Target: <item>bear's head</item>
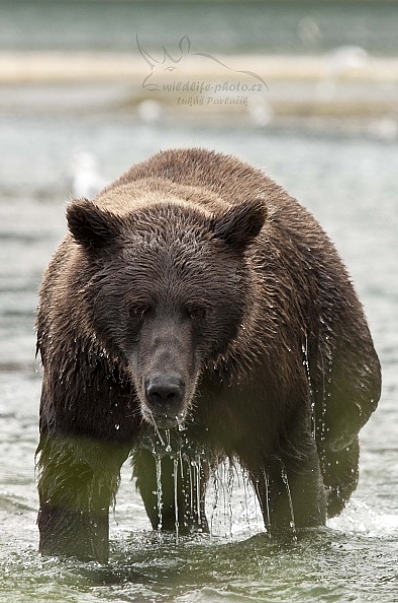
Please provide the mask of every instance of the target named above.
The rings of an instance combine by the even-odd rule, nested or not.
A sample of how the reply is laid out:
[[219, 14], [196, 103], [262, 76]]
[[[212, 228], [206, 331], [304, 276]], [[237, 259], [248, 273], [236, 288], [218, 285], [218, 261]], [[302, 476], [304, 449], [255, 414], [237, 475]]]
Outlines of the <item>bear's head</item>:
[[160, 428], [168, 428], [182, 423], [192, 405], [198, 380], [205, 371], [213, 369], [228, 356], [228, 351], [240, 328], [251, 291], [251, 280], [246, 250], [258, 235], [264, 223], [266, 212], [264, 200], [257, 199], [225, 208], [224, 212], [211, 213], [208, 209], [185, 202], [166, 201], [140, 206], [126, 214], [118, 215], [93, 202], [85, 200], [74, 201], [67, 209], [69, 229], [79, 250], [81, 270], [87, 277], [83, 285], [83, 295], [93, 334], [109, 354], [117, 357], [127, 368], [132, 380], [143, 418]]

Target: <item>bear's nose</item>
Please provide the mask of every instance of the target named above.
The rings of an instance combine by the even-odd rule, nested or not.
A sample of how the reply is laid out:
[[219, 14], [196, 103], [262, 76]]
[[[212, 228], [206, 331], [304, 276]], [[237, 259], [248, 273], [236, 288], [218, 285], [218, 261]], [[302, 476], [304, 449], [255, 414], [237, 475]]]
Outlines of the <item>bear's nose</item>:
[[177, 408], [180, 404], [184, 394], [184, 385], [182, 379], [177, 375], [168, 375], [156, 374], [148, 377], [145, 381], [145, 391], [148, 402], [155, 408], [164, 407], [170, 407]]

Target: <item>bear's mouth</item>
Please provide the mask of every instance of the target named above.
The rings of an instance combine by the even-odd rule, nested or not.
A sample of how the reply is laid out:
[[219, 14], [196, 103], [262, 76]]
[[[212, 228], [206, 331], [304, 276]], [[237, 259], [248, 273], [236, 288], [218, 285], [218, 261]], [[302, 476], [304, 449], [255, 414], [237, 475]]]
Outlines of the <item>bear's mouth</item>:
[[143, 418], [149, 423], [153, 426], [158, 429], [171, 429], [177, 427], [181, 429], [183, 427], [185, 419], [185, 413], [182, 409], [177, 413], [172, 413], [164, 411], [158, 410], [151, 410], [147, 405], [142, 405], [141, 408]]

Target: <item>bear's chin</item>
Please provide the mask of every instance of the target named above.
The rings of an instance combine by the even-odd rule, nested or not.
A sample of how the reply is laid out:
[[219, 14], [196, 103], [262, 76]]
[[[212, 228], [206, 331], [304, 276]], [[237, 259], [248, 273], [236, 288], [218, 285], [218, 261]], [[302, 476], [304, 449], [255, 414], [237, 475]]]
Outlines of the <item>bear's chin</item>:
[[185, 412], [181, 411], [176, 414], [169, 414], [165, 412], [153, 411], [146, 406], [142, 406], [141, 409], [144, 420], [155, 428], [164, 430], [165, 429], [170, 429], [177, 428], [182, 429], [184, 425], [185, 417]]

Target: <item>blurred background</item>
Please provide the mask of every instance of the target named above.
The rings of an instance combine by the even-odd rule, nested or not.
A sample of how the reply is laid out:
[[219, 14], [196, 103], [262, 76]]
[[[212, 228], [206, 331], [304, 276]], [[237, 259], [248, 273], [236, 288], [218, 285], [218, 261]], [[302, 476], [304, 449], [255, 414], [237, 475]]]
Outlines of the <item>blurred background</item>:
[[397, 6], [395, 2], [350, 0], [330, 1], [211, 1], [163, 1], [74, 0], [63, 2], [55, 0], [2, 1], [0, 5], [0, 82], [2, 86], [0, 109], [74, 114], [86, 112], [112, 111], [144, 121], [192, 119], [199, 120], [238, 118], [240, 124], [291, 126], [296, 120], [309, 122], [314, 127], [327, 118], [350, 120], [383, 137], [397, 137], [398, 60], [397, 29]]
[[[1, 190], [15, 187], [16, 179], [22, 187], [28, 178], [29, 188], [38, 187], [44, 195], [52, 194], [52, 187], [70, 189], [70, 179], [84, 165], [84, 171], [95, 170], [94, 157], [74, 157], [81, 152], [94, 152], [106, 179], [165, 143], [164, 128], [174, 134], [182, 127], [185, 135], [198, 132], [200, 128], [220, 128], [229, 133], [239, 130], [264, 138], [271, 133], [300, 131], [306, 134], [355, 135], [392, 142], [398, 141], [398, 6], [396, 2], [350, 0], [330, 1], [195, 1], [72, 0], [65, 2], [54, 0], [0, 0], [0, 110], [3, 157], [0, 167]], [[126, 131], [133, 127], [135, 136], [123, 138], [129, 148], [138, 147], [129, 157], [119, 145], [119, 152], [106, 152], [119, 125]], [[85, 128], [92, 128], [94, 133], [84, 134]]]
[[[398, 462], [397, 428], [398, 378], [398, 2], [361, 0], [186, 1], [50, 0], [0, 0], [0, 534], [0, 601], [178, 601], [182, 603], [217, 601], [397, 601], [398, 593], [396, 565]], [[44, 269], [65, 230], [65, 205], [75, 196], [89, 196], [130, 166], [163, 148], [197, 145], [234, 154], [267, 172], [314, 214], [335, 242], [345, 261], [364, 306], [383, 367], [383, 396], [378, 410], [361, 435], [362, 455], [359, 487], [346, 511], [313, 538], [283, 548], [263, 540], [241, 542], [262, 529], [253, 500], [241, 483], [226, 472], [227, 486], [218, 485], [223, 503], [216, 518], [225, 520], [217, 533], [229, 535], [227, 541], [191, 542], [179, 548], [150, 534], [147, 519], [126, 471], [112, 524], [113, 560], [109, 572], [39, 559], [37, 552], [35, 461], [41, 370], [35, 359], [34, 324], [38, 290]]]

